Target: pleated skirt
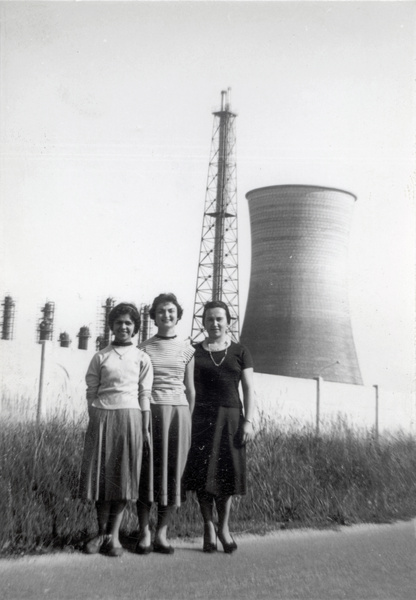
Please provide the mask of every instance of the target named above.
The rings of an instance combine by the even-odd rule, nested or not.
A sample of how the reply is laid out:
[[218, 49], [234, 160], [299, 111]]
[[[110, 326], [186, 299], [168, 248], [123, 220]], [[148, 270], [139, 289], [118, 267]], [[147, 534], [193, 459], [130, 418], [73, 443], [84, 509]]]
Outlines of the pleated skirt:
[[142, 425], [142, 415], [140, 410], [133, 409], [106, 410], [93, 408], [91, 412], [89, 423], [86, 432], [80, 479], [80, 497], [86, 500], [105, 501], [134, 500], [138, 499], [143, 448]]
[[152, 420], [152, 449], [143, 459], [142, 475], [140, 485], [140, 497], [145, 496], [149, 487], [149, 481], [153, 474], [154, 501], [163, 506], [180, 506], [182, 502], [186, 500], [186, 493], [182, 485], [182, 479], [191, 442], [191, 416], [188, 406], [176, 406], [151, 404]]
[[185, 489], [203, 492], [218, 496], [242, 495], [246, 493], [246, 449], [242, 441], [242, 430], [244, 419], [241, 409], [224, 407], [209, 407], [201, 405], [197, 405], [194, 412], [192, 422], [192, 442], [184, 477]]

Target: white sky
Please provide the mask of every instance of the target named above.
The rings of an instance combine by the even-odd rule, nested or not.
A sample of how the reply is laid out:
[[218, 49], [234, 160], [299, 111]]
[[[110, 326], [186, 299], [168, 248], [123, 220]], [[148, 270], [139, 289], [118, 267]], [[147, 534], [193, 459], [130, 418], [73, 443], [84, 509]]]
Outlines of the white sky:
[[162, 291], [174, 291], [186, 310], [179, 332], [185, 337], [190, 334], [214, 110], [219, 107], [221, 90], [232, 87], [232, 107], [239, 115], [236, 121], [240, 243], [240, 302], [243, 315], [248, 291], [250, 270], [250, 232], [246, 192], [265, 185], [310, 184], [342, 188], [357, 195], [350, 241], [350, 303], [355, 342], [365, 384], [406, 392], [414, 385], [414, 246], [416, 2], [75, 2], [21, 2], [1, 2], [1, 254], [0, 297], [10, 293], [17, 302], [15, 338], [33, 341], [41, 307], [48, 299], [56, 302], [55, 338], [66, 329], [74, 339], [81, 325], [90, 325], [95, 340], [98, 305], [107, 297], [146, 303]]

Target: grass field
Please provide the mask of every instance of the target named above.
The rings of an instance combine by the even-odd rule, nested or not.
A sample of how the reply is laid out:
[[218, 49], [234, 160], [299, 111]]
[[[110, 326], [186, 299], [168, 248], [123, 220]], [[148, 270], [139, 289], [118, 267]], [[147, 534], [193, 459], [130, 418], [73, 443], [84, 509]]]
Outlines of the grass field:
[[[233, 531], [259, 533], [279, 528], [307, 526], [319, 527], [367, 522], [384, 522], [416, 516], [416, 440], [408, 435], [400, 434], [375, 441], [371, 433], [353, 428], [341, 420], [326, 426], [324, 433], [317, 437], [311, 428], [284, 430], [264, 418], [257, 427], [255, 440], [248, 446], [248, 494], [234, 500], [231, 525]], [[73, 422], [60, 416], [38, 426], [33, 422], [19, 422], [5, 419], [0, 425], [0, 510], [3, 517], [0, 522], [0, 555], [51, 551], [57, 548], [80, 548], [84, 539], [94, 533], [97, 527], [93, 504], [81, 502], [77, 497], [80, 464], [86, 421]], [[170, 531], [170, 537], [198, 536], [202, 534], [202, 524], [195, 498], [189, 494], [188, 500], [175, 514]], [[134, 505], [128, 507], [122, 526], [123, 535], [132, 536], [138, 528]]]

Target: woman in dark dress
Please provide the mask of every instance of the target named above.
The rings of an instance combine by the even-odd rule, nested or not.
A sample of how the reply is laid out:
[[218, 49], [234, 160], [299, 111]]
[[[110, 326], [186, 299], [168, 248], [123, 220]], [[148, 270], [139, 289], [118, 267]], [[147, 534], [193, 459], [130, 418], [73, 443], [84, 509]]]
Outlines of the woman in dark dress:
[[[204, 523], [203, 552], [216, 552], [216, 534], [226, 553], [233, 553], [238, 547], [230, 535], [229, 524], [232, 496], [245, 494], [246, 486], [245, 444], [253, 437], [254, 394], [253, 387], [253, 363], [249, 352], [243, 345], [231, 341], [228, 335], [228, 329], [231, 319], [229, 310], [226, 304], [220, 301], [211, 301], [204, 306], [203, 323], [208, 335], [204, 341], [196, 345], [195, 354], [195, 377], [196, 399], [192, 423], [192, 441], [185, 477], [187, 489], [196, 491]], [[216, 533], [213, 521], [213, 513], [214, 501], [218, 515], [218, 530]], [[242, 383], [244, 411], [239, 395], [239, 383]]]

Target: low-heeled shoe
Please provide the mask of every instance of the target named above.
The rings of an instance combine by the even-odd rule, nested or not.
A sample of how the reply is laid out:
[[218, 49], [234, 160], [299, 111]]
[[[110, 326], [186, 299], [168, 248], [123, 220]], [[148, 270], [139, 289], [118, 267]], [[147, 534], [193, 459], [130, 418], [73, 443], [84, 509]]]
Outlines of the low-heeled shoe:
[[111, 545], [111, 540], [107, 540], [102, 546], [101, 549], [101, 553], [107, 555], [105, 556], [114, 557], [120, 557], [122, 556], [124, 551], [122, 547], [120, 546], [116, 546], [116, 547]]
[[136, 546], [135, 552], [140, 555], [146, 555], [150, 554], [153, 550], [153, 544], [149, 544], [148, 546], [141, 546], [140, 547], [139, 542]]
[[124, 551], [122, 547], [111, 547], [113, 548], [108, 548], [105, 553], [107, 555], [105, 556], [114, 557], [120, 557], [123, 555]]
[[157, 553], [166, 554], [173, 554], [174, 552], [174, 548], [171, 546], [166, 546], [161, 544], [155, 543], [153, 545], [153, 551]]
[[94, 554], [99, 553], [105, 541], [105, 537], [103, 534], [92, 539], [84, 545], [84, 552], [87, 554]]
[[205, 541], [204, 539], [203, 546], [203, 552], [206, 553], [213, 553], [217, 551], [217, 544], [209, 541]]

